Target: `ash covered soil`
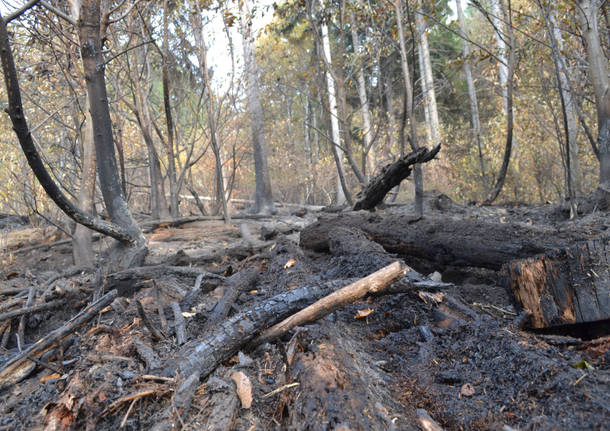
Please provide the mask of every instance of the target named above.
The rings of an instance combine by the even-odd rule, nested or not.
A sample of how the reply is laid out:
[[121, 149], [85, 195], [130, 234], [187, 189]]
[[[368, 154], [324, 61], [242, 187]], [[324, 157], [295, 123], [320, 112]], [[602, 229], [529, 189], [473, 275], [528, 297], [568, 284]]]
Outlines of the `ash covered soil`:
[[[421, 430], [416, 411], [423, 408], [445, 430], [459, 430], [591, 430], [607, 430], [610, 417], [610, 339], [607, 331], [592, 339], [581, 334], [546, 334], [527, 332], [517, 326], [519, 311], [510, 293], [498, 284], [496, 271], [482, 268], [455, 267], [388, 253], [335, 249], [334, 253], [312, 251], [299, 247], [299, 230], [317, 219], [317, 212], [255, 220], [236, 220], [229, 226], [214, 220], [199, 220], [177, 226], [158, 226], [147, 234], [151, 246], [146, 265], [200, 269], [224, 277], [249, 269], [259, 271], [256, 281], [241, 287], [229, 316], [297, 287], [335, 280], [348, 284], [398, 259], [435, 280], [451, 283], [438, 289], [414, 288], [402, 293], [368, 297], [347, 306], [310, 325], [298, 327], [274, 342], [243, 348], [198, 382], [188, 409], [172, 405], [172, 395], [185, 376], [161, 377], [163, 368], [179, 355], [170, 302], [180, 303], [189, 341], [206, 337], [206, 321], [228, 289], [224, 279], [205, 278], [194, 292], [196, 274], [168, 270], [119, 280], [104, 269], [103, 291], [118, 287], [120, 296], [93, 320], [69, 336], [41, 360], [52, 367], [37, 365], [26, 379], [0, 391], [0, 430], [65, 429], [126, 430], [162, 429], [160, 423], [173, 423], [173, 429], [200, 430]], [[11, 242], [20, 229], [6, 231], [1, 273], [0, 308], [36, 287], [36, 301], [64, 300], [64, 306], [31, 315], [25, 320], [25, 345], [33, 343], [71, 318], [89, 303], [100, 283], [94, 270], [52, 279], [71, 267], [71, 244], [48, 245], [23, 252], [19, 249], [41, 242], [40, 234]], [[463, 207], [437, 199], [427, 208], [428, 214], [485, 220], [499, 224], [511, 223], [608, 235], [610, 226], [606, 213], [592, 214], [571, 222], [553, 207], [494, 208]], [[20, 319], [0, 322], [2, 334], [8, 333], [0, 351], [0, 367], [18, 351], [15, 336]], [[251, 382], [252, 406], [244, 409], [233, 380], [239, 371]], [[161, 340], [155, 340], [136, 309], [139, 300], [150, 322], [164, 333]], [[380, 216], [409, 213], [409, 207], [391, 207], [376, 213]], [[108, 244], [99, 240], [94, 247], [101, 254]], [[165, 325], [159, 316], [159, 302], [164, 310]], [[24, 302], [16, 302], [9, 310], [23, 308]]]

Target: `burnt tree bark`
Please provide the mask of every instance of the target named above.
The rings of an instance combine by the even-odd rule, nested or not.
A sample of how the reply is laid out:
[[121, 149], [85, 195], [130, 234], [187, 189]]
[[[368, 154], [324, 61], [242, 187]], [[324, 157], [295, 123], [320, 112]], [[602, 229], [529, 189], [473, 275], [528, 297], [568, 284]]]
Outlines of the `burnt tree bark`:
[[437, 265], [470, 266], [499, 270], [506, 262], [529, 257], [555, 249], [569, 246], [576, 239], [588, 238], [589, 234], [575, 230], [558, 232], [554, 229], [545, 229], [510, 223], [501, 223], [472, 219], [455, 219], [429, 216], [414, 223], [402, 214], [389, 214], [382, 217], [376, 214], [360, 213], [348, 213], [323, 219], [305, 228], [301, 233], [300, 242], [301, 247], [317, 251], [329, 251], [331, 233], [339, 228], [358, 228], [372, 240], [383, 246], [386, 251], [404, 256], [424, 259]]
[[598, 321], [610, 318], [610, 237], [587, 241], [570, 247], [550, 251], [542, 255], [508, 263], [502, 268], [501, 277], [503, 284], [511, 290], [526, 312], [531, 316], [530, 321], [533, 328], [543, 328], [568, 324]]
[[356, 202], [353, 208], [355, 210], [372, 210], [383, 201], [387, 193], [409, 176], [414, 166], [418, 164], [427, 162], [433, 159], [438, 153], [441, 147], [440, 144], [430, 150], [422, 147], [400, 158], [396, 161], [384, 167], [380, 173], [372, 179], [360, 193]]

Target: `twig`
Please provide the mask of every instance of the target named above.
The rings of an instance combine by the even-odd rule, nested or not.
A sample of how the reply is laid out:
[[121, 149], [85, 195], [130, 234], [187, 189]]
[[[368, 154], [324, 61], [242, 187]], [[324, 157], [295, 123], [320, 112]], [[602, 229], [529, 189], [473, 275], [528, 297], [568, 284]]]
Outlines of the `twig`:
[[10, 337], [12, 322], [11, 320], [7, 320], [3, 325], [2, 329], [0, 331], [3, 335], [2, 334], [2, 339], [0, 343], [0, 348], [5, 349], [8, 344], [8, 342]]
[[120, 398], [112, 403], [105, 411], [102, 415], [105, 416], [114, 411], [123, 404], [127, 402], [135, 400], [148, 396], [158, 394], [159, 392], [164, 393], [170, 392], [168, 389], [160, 388], [156, 388], [143, 391]]
[[176, 379], [167, 377], [152, 375], [142, 375], [138, 378], [145, 380], [156, 380], [165, 382], [170, 383], [175, 383]]
[[59, 369], [58, 368], [38, 359], [33, 357], [30, 355], [26, 355], [26, 358], [45, 368], [46, 368], [58, 374], [63, 374], [63, 372]]
[[287, 384], [276, 389], [266, 394], [262, 395], [261, 399], [265, 399], [277, 394], [285, 390], [290, 388], [299, 386], [301, 384], [298, 382], [292, 382], [294, 383]]
[[[17, 334], [17, 342], [18, 350], [21, 351], [23, 350], [24, 337], [25, 325], [25, 314], [20, 317]], [[35, 295], [35, 288], [33, 285], [29, 290], [27, 300], [24, 308], [30, 307]]]
[[158, 330], [153, 325], [148, 318], [144, 310], [140, 301], [136, 299], [136, 304], [138, 312], [142, 321], [147, 328], [151, 334], [152, 338], [156, 341], [160, 341], [164, 338]]
[[140, 398], [135, 398], [137, 399], [133, 399], [121, 423], [119, 428], [123, 428], [124, 427], [129, 416], [135, 404], [138, 400]]

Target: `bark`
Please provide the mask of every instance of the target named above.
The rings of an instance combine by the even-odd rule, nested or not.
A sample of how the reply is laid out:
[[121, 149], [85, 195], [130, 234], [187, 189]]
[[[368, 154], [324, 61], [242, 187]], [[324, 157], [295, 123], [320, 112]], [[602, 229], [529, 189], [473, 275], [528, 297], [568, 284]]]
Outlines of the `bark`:
[[599, 27], [598, 12], [603, 2], [602, 0], [583, 0], [579, 2], [578, 13], [582, 34], [585, 44], [588, 63], [589, 77], [593, 87], [597, 114], [598, 128], [597, 144], [600, 163], [599, 187], [605, 208], [610, 208], [610, 87], [608, 75], [608, 60], [601, 45]]
[[21, 146], [30, 167], [47, 194], [64, 213], [78, 223], [121, 241], [132, 243], [137, 242], [140, 238], [139, 232], [119, 224], [114, 219], [112, 224], [87, 213], [72, 203], [63, 193], [48, 173], [33, 141], [24, 112], [16, 69], [9, 41], [8, 34], [4, 20], [0, 18], [0, 53], [8, 99], [8, 113]]
[[508, 263], [502, 268], [501, 281], [506, 287], [511, 289], [517, 299], [530, 316], [531, 325], [535, 328], [541, 328], [610, 319], [610, 246], [610, 237], [587, 241], [565, 248], [550, 251], [543, 255]]
[[400, 184], [403, 180], [409, 176], [414, 166], [420, 163], [424, 163], [433, 159], [440, 150], [440, 144], [431, 150], [423, 147], [402, 157], [396, 161], [384, 167], [380, 173], [370, 181], [360, 194], [354, 206], [353, 210], [373, 210], [376, 206], [382, 202], [388, 192]]
[[[415, 14], [418, 37], [418, 44], [420, 57], [419, 60], [423, 73], [421, 78], [422, 82], [422, 89], [424, 102], [424, 106], [428, 111], [429, 133], [428, 139], [434, 147], [440, 143], [440, 124], [438, 114], [434, 84], [427, 33], [427, 27], [422, 14], [418, 13]], [[420, 3], [419, 7], [423, 7]]]
[[464, 59], [464, 72], [467, 85], [471, 113], [471, 117], [473, 136], [477, 146], [481, 176], [481, 180], [483, 187], [485, 197], [489, 196], [489, 187], [482, 148], [482, 135], [480, 119], [477, 96], [472, 73], [469, 56], [470, 56], [470, 51], [468, 43], [466, 39], [468, 38], [461, 2], [459, 0], [456, 4], [456, 9], [462, 37], [462, 51]]
[[342, 157], [338, 147], [341, 141], [340, 136], [338, 107], [337, 102], [335, 87], [331, 73], [332, 58], [330, 47], [330, 42], [327, 25], [324, 22], [321, 27], [322, 51], [324, 62], [328, 66], [326, 73], [326, 84], [327, 86], [331, 128], [331, 136], [332, 140], [331, 145], [334, 158], [337, 170], [336, 195], [336, 204], [341, 205], [345, 203], [349, 194], [346, 183]]
[[[414, 151], [418, 149], [417, 140], [415, 130], [415, 117], [413, 107], [413, 84], [410, 75], [405, 39], [401, 0], [393, 0], [396, 15], [401, 61], [401, 65], [405, 89], [405, 115], [409, 122], [410, 130], [410, 141], [411, 147]], [[423, 215], [423, 172], [420, 165], [416, 165], [414, 172], [415, 194], [415, 210], [418, 215]], [[403, 147], [406, 146], [405, 135], [403, 131]], [[402, 123], [403, 130], [405, 125]]]
[[269, 214], [274, 214], [276, 210], [273, 202], [270, 175], [267, 158], [267, 146], [265, 136], [263, 114], [258, 77], [258, 67], [256, 62], [254, 42], [251, 26], [252, 20], [246, 3], [240, 0], [239, 4], [241, 28], [243, 39], [244, 61], [244, 74], [247, 82], [246, 89], [251, 122], [255, 168], [255, 180], [256, 184], [255, 197], [255, 203], [252, 209], [254, 213]]
[[[509, 49], [506, 39], [508, 33], [502, 29], [505, 27], [503, 22], [505, 17], [503, 0], [490, 0], [491, 12], [491, 21], [493, 25], [496, 36], [497, 57], [499, 61], [499, 73], [498, 77], [501, 89], [505, 116], [508, 116], [509, 111], [508, 94], [509, 66], [507, 56]], [[513, 31], [509, 27], [508, 32]]]
[[[79, 207], [92, 214], [95, 212], [94, 199], [95, 191], [96, 169], [95, 149], [93, 139], [93, 132], [90, 115], [87, 108], [86, 110], [84, 122], [81, 127], [79, 134], [79, 138], [81, 145], [81, 183], [78, 197], [79, 201]], [[83, 225], [77, 224], [73, 234], [73, 256], [75, 265], [81, 267], [94, 267], [94, 256], [92, 244], [92, 231]]]
[[[373, 147], [373, 132], [366, 88], [366, 83], [364, 75], [364, 63], [361, 58], [360, 65], [357, 72], [358, 92], [362, 115], [364, 137], [364, 159], [363, 168], [364, 174], [368, 177], [372, 176], [375, 171], [375, 151]], [[360, 47], [355, 15], [352, 11], [351, 22], [351, 32], [354, 54], [359, 55]]]
[[163, 51], [162, 74], [163, 97], [165, 114], [167, 131], [167, 142], [166, 142], [168, 178], [170, 191], [170, 212], [172, 217], [179, 218], [179, 191], [177, 185], [175, 155], [174, 133], [175, 131], [170, 98], [169, 75], [169, 61], [170, 53], [169, 49], [168, 18], [169, 8], [168, 1], [164, 0], [163, 7]]

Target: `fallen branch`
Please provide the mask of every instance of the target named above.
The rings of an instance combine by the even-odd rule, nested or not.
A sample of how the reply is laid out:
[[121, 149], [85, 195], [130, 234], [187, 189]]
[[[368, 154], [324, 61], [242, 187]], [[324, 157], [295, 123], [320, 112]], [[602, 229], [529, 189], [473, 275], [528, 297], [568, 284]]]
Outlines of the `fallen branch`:
[[33, 368], [33, 364], [27, 357], [36, 357], [41, 354], [55, 343], [61, 340], [75, 331], [97, 315], [97, 313], [112, 302], [118, 293], [115, 289], [102, 297], [99, 300], [92, 303], [63, 325], [50, 333], [23, 351], [7, 361], [0, 369], [0, 390], [10, 386], [25, 378]]
[[281, 336], [296, 326], [304, 325], [315, 321], [363, 297], [368, 294], [380, 294], [389, 284], [405, 275], [410, 269], [400, 262], [397, 261], [366, 277], [337, 291], [332, 293], [270, 328], [254, 339], [251, 345], [258, 345], [272, 340]]
[[[309, 305], [318, 299], [326, 296], [343, 286], [338, 281], [330, 281], [320, 286], [306, 286], [285, 292], [251, 308], [235, 315], [214, 328], [204, 336], [203, 340], [187, 344], [183, 350], [177, 353], [177, 359], [164, 370], [162, 376], [173, 377], [178, 371], [183, 377], [198, 373], [202, 379], [208, 375], [223, 361], [227, 360], [248, 343], [261, 331]], [[403, 265], [398, 262], [394, 263], [354, 283], [352, 289], [358, 292], [362, 289], [368, 291], [379, 291], [384, 287], [401, 278], [406, 272]]]
[[42, 311], [51, 309], [58, 308], [64, 305], [66, 301], [63, 299], [59, 299], [46, 303], [38, 304], [30, 307], [26, 307], [21, 309], [0, 313], [0, 321], [35, 313]]

